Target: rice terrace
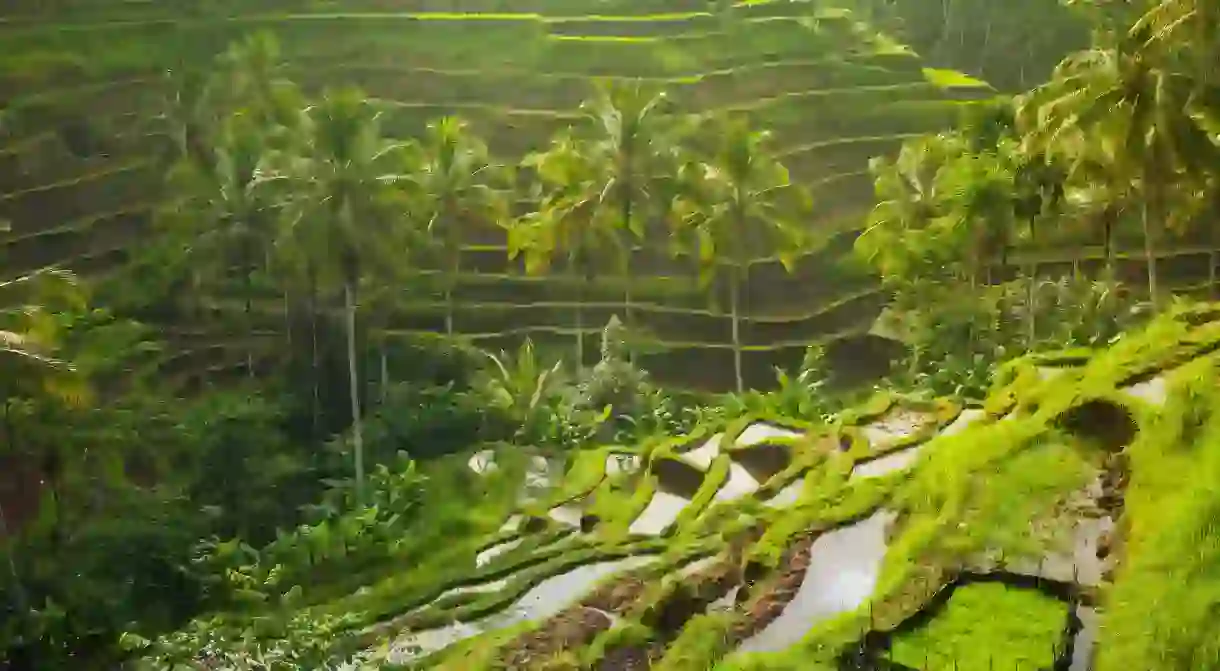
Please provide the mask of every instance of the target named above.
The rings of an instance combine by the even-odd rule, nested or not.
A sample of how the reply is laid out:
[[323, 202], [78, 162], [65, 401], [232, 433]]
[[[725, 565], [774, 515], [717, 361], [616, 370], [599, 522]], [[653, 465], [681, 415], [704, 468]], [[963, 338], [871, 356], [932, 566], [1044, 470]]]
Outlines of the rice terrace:
[[0, 20], [0, 670], [105, 671], [1220, 671], [1220, 234], [1220, 13], [1204, 0], [213, 0], [8, 0]]

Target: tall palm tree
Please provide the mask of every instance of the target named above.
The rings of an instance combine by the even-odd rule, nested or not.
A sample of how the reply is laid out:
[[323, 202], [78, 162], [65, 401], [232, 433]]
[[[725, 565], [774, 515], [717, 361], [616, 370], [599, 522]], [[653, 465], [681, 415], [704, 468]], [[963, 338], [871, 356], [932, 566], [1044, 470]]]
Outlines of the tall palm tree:
[[[173, 93], [166, 115], [176, 147], [167, 175], [171, 194], [179, 197], [161, 214], [186, 238], [184, 258], [193, 262], [190, 271], [194, 285], [199, 286], [201, 271], [218, 271], [221, 276], [238, 275], [244, 286], [246, 328], [252, 329], [253, 278], [261, 265], [268, 270], [276, 211], [284, 194], [276, 193], [268, 161], [275, 161], [278, 153], [295, 150], [300, 143], [302, 97], [295, 84], [279, 76], [279, 48], [273, 36], [257, 34], [232, 45], [216, 62], [207, 75], [187, 69], [175, 77]], [[291, 346], [291, 328], [288, 317], [288, 292], [285, 288], [285, 336]], [[253, 355], [247, 351], [247, 370], [252, 375]]]
[[[276, 201], [267, 188], [268, 178], [264, 164], [267, 152], [262, 128], [250, 116], [239, 113], [226, 118], [220, 125], [216, 144], [204, 154], [193, 154], [189, 160], [179, 161], [170, 171], [169, 184], [175, 193], [185, 197], [174, 206], [173, 221], [189, 239], [188, 246], [196, 271], [211, 269], [222, 276], [229, 276], [235, 269], [243, 285], [247, 333], [253, 334], [252, 304], [254, 296], [253, 277], [265, 257], [274, 235]], [[247, 350], [247, 373], [253, 375], [253, 354]]]
[[[598, 206], [621, 218], [621, 227], [638, 240], [645, 237], [648, 221], [661, 218], [670, 203], [658, 188], [659, 182], [671, 178], [674, 170], [675, 126], [668, 99], [663, 92], [638, 80], [607, 80], [598, 83], [593, 97], [581, 105], [585, 124], [579, 129], [587, 159], [596, 170], [596, 177], [586, 185], [597, 197]], [[630, 277], [624, 298], [625, 319], [630, 328], [633, 316]], [[625, 261], [630, 261], [630, 247]]]
[[1026, 140], [1028, 148], [1052, 157], [1064, 157], [1070, 166], [1076, 167], [1092, 152], [1100, 151], [1109, 159], [1107, 171], [1113, 183], [1124, 184], [1127, 198], [1140, 202], [1149, 290], [1154, 307], [1159, 305], [1156, 264], [1156, 240], [1166, 221], [1174, 186], [1207, 173], [1207, 164], [1215, 156], [1214, 144], [1189, 113], [1194, 85], [1188, 77], [1160, 68], [1144, 47], [1142, 36], [1129, 36], [1113, 49], [1095, 49], [1070, 56], [1059, 65], [1052, 80], [1030, 94], [1021, 104], [1022, 125], [1031, 131]]
[[364, 477], [363, 440], [356, 339], [357, 289], [364, 276], [392, 271], [395, 259], [388, 256], [396, 250], [405, 250], [410, 239], [405, 204], [398, 186], [404, 177], [389, 170], [399, 162], [403, 145], [388, 142], [382, 135], [378, 115], [358, 89], [327, 91], [319, 104], [307, 111], [308, 153], [292, 161], [291, 168], [299, 195], [280, 241], [288, 254], [327, 286], [338, 286], [343, 293], [355, 477], [358, 495], [363, 497]]
[[1131, 33], [1144, 37], [1146, 45], [1163, 50], [1168, 56], [1185, 55], [1184, 65], [1192, 69], [1201, 82], [1212, 83], [1216, 81], [1215, 64], [1220, 52], [1220, 6], [1210, 0], [1160, 0], [1144, 13], [1132, 28]]
[[512, 183], [509, 170], [504, 166], [493, 163], [485, 143], [471, 132], [468, 124], [458, 117], [444, 117], [430, 124], [408, 169], [412, 215], [419, 221], [424, 222], [431, 241], [439, 248], [444, 260], [445, 329], [448, 336], [454, 333], [454, 307], [453, 296], [459, 273], [464, 226], [483, 224], [501, 225], [507, 221], [510, 209], [509, 187]]
[[769, 133], [752, 129], [746, 117], [715, 118], [705, 131], [711, 151], [705, 156], [687, 161], [680, 171], [683, 196], [675, 205], [671, 221], [678, 235], [694, 247], [700, 266], [700, 281], [706, 287], [727, 265], [735, 383], [738, 393], [744, 390], [740, 328], [740, 294], [744, 268], [751, 259], [777, 252], [786, 269], [792, 270], [795, 257], [806, 239], [802, 214], [810, 208], [808, 194], [790, 181], [788, 170], [775, 158]]
[[576, 310], [576, 367], [583, 366], [585, 361], [584, 298], [587, 285], [606, 266], [624, 268], [629, 254], [629, 236], [618, 213], [603, 206], [602, 193], [597, 189], [601, 176], [601, 167], [586, 150], [587, 145], [568, 134], [555, 138], [547, 151], [526, 156], [522, 164], [534, 173], [538, 209], [512, 222], [508, 231], [508, 251], [510, 260], [523, 256], [527, 273], [538, 274], [548, 271], [556, 257], [563, 257], [568, 270], [578, 275], [578, 298]]

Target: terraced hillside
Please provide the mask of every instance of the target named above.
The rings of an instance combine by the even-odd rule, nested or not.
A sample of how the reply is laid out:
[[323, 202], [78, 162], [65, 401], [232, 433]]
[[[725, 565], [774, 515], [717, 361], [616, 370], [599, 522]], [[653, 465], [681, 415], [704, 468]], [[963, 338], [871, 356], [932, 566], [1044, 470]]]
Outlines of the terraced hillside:
[[[1215, 413], [1220, 360], [1220, 304], [1179, 308], [1100, 351], [1073, 351], [1018, 360], [1004, 367], [982, 407], [962, 407], [951, 399], [923, 400], [881, 395], [825, 424], [792, 417], [744, 417], [650, 444], [589, 449], [559, 461], [542, 454], [490, 450], [461, 456], [454, 465], [484, 482], [484, 503], [469, 510], [483, 532], [455, 539], [435, 556], [309, 612], [346, 614], [357, 658], [436, 669], [1059, 669], [1111, 671], [1215, 668], [1220, 659], [1215, 626], [1218, 534], [1212, 521], [1220, 466], [1220, 416]], [[494, 492], [517, 490], [516, 504]]]
[[[332, 83], [357, 84], [385, 106], [391, 132], [417, 132], [427, 119], [450, 112], [467, 116], [505, 159], [514, 160], [572, 122], [591, 76], [643, 77], [663, 85], [689, 110], [744, 109], [783, 139], [783, 158], [798, 178], [814, 187], [818, 208], [809, 225], [850, 231], [872, 203], [867, 159], [889, 150], [904, 138], [943, 127], [955, 118], [963, 102], [990, 94], [969, 79], [926, 68], [920, 56], [865, 21], [874, 8], [862, 6], [860, 14], [813, 2], [539, 2], [507, 8], [496, 2], [312, 2], [280, 0], [257, 3], [213, 2], [184, 8], [156, 3], [9, 3], [0, 29], [5, 107], [0, 163], [0, 217], [12, 224], [3, 241], [10, 273], [63, 262], [92, 273], [112, 268], [149, 229], [150, 213], [158, 205], [159, 149], [164, 142], [167, 89], [163, 72], [204, 67], [234, 39], [263, 29], [278, 36], [287, 65], [284, 73], [313, 90]], [[882, 302], [869, 276], [836, 263], [851, 238], [844, 239], [786, 276], [774, 260], [761, 259], [750, 267], [743, 338], [754, 371], [799, 355], [799, 345], [859, 330], [875, 316]], [[529, 332], [538, 338], [571, 336], [575, 289], [568, 277], [525, 278], [506, 262], [502, 232], [471, 235], [461, 264], [468, 272], [458, 294], [457, 329], [488, 345]], [[686, 271], [643, 259], [641, 265], [672, 278], [642, 281], [636, 292], [644, 326], [685, 369], [728, 360], [728, 318], [686, 280]], [[438, 329], [442, 319], [438, 298], [413, 287], [411, 308], [387, 327], [393, 334]], [[600, 283], [587, 326], [594, 329], [619, 308], [623, 280]], [[248, 348], [205, 335], [191, 342], [207, 344], [209, 367], [243, 361]], [[281, 320], [269, 318], [266, 338], [273, 344]], [[895, 14], [875, 17], [884, 25], [915, 18]]]
[[[327, 84], [355, 84], [383, 104], [390, 132], [416, 134], [427, 119], [453, 112], [467, 117], [505, 160], [513, 161], [572, 123], [592, 77], [641, 77], [666, 88], [682, 107], [692, 111], [745, 110], [782, 140], [782, 159], [817, 197], [810, 227], [845, 233], [787, 274], [774, 259], [756, 259], [747, 272], [742, 333], [750, 386], [769, 385], [771, 365], [793, 363], [805, 344], [859, 333], [871, 323], [885, 300], [869, 274], [841, 261], [874, 197], [866, 162], [912, 136], [946, 127], [968, 103], [993, 93], [956, 70], [993, 82], [1002, 91], [1019, 91], [1041, 80], [1063, 54], [1084, 44], [1085, 25], [1050, 0], [1024, 4], [1018, 13], [981, 1], [949, 3], [775, 0], [746, 2], [542, 0], [510, 7], [492, 0], [364, 0], [342, 3], [300, 0], [220, 1], [184, 6], [92, 0], [41, 4], [22, 0], [1, 9], [0, 219], [10, 226], [2, 237], [7, 272], [14, 274], [60, 262], [94, 275], [107, 273], [150, 233], [152, 214], [163, 200], [159, 188], [175, 90], [163, 74], [203, 69], [234, 40], [261, 30], [277, 36], [286, 62], [280, 73], [315, 91]], [[627, 278], [604, 278], [589, 292], [566, 276], [526, 277], [506, 257], [502, 230], [471, 231], [462, 256], [455, 319], [456, 330], [491, 348], [530, 334], [537, 340], [569, 340], [576, 328], [573, 305], [580, 299], [589, 311], [583, 328], [596, 329], [620, 308]], [[638, 252], [632, 286], [638, 320], [659, 353], [648, 362], [662, 379], [690, 386], [725, 388], [727, 379], [692, 379], [690, 371], [727, 370], [731, 355], [723, 286], [714, 287], [715, 302], [694, 287], [689, 270], [648, 249]], [[242, 300], [222, 301], [208, 317], [169, 315], [177, 337], [169, 364], [175, 369], [206, 371], [244, 365], [254, 337], [269, 354], [282, 343], [283, 305], [277, 294], [255, 307], [267, 320], [252, 336], [217, 335], [216, 317], [246, 309]], [[434, 274], [424, 269], [405, 309], [377, 327], [391, 337], [441, 329], [445, 312]], [[1212, 292], [1217, 263], [1211, 240], [1193, 240], [1161, 252], [1171, 263], [1166, 279], [1187, 292]], [[1012, 259], [1051, 274], [1101, 265], [1102, 249], [1058, 248]], [[1120, 241], [1120, 273], [1135, 280], [1142, 271], [1139, 240]]]

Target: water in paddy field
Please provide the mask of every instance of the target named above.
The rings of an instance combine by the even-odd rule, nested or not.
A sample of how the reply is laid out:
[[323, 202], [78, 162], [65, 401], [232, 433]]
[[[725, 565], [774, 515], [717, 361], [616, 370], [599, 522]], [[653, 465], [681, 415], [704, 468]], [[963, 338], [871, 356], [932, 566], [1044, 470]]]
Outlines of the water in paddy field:
[[741, 645], [743, 652], [766, 652], [783, 650], [799, 642], [814, 625], [836, 615], [856, 609], [865, 603], [873, 591], [886, 550], [885, 533], [895, 514], [888, 512], [878, 512], [860, 522], [825, 533], [816, 539], [810, 550], [810, 563], [796, 595], [776, 620]]
[[443, 627], [410, 633], [392, 642], [386, 661], [395, 664], [405, 664], [420, 657], [442, 649], [467, 638], [509, 627], [524, 621], [545, 619], [558, 613], [584, 595], [600, 580], [613, 574], [642, 566], [656, 560], [651, 556], [635, 556], [619, 560], [583, 565], [540, 582], [503, 610], [471, 622], [460, 622]]
[[674, 523], [683, 509], [692, 502], [688, 499], [665, 492], [658, 489], [643, 512], [632, 523], [629, 528], [629, 532], [633, 534], [650, 535], [659, 535], [667, 528]]

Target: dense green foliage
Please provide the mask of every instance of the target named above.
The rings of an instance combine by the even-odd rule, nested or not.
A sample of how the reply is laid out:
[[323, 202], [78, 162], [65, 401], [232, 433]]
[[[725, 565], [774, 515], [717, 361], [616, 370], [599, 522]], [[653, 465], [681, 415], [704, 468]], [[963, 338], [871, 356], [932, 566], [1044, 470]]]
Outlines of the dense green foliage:
[[[660, 669], [828, 669], [879, 634], [902, 628], [963, 570], [1032, 559], [1062, 544], [1082, 491], [1104, 482], [1094, 507], [1115, 524], [1099, 584], [1070, 587], [1102, 617], [1095, 658], [1098, 671], [1220, 669], [1212, 617], [1217, 607], [1217, 307], [1187, 299], [1216, 292], [1213, 220], [1220, 198], [1219, 41], [1215, 8], [1204, 1], [1031, 3], [1008, 14], [979, 0], [929, 5], [847, 2], [726, 2], [667, 15], [618, 2], [596, 17], [479, 5], [461, 13], [372, 13], [375, 2], [327, 15], [327, 3], [284, 3], [257, 20], [222, 1], [162, 24], [161, 8], [84, 2], [77, 17], [19, 2], [4, 23], [1, 85], [22, 92], [0, 111], [0, 169], [7, 278], [0, 286], [0, 661], [15, 669], [325, 669], [350, 658], [375, 669], [398, 636], [493, 618], [551, 578], [616, 558], [653, 558], [587, 598], [614, 621], [593, 628], [570, 611], [481, 633], [421, 659], [437, 669], [596, 669], [633, 655]], [[888, 641], [892, 660], [920, 668], [1047, 668], [1062, 651], [1067, 603], [1021, 587], [959, 586], [937, 617]], [[859, 604], [807, 627], [800, 642], [768, 655], [738, 649], [791, 600], [816, 541], [884, 510], [895, 512], [877, 582]], [[445, 102], [401, 99], [405, 71]], [[653, 532], [636, 524], [669, 501], [684, 506]], [[741, 437], [763, 420], [789, 430], [748, 445]], [[941, 435], [969, 403], [982, 417], [958, 434]], [[1174, 255], [1202, 244], [1207, 277]], [[861, 476], [918, 446], [907, 468]], [[121, 228], [119, 262], [95, 245]], [[562, 317], [541, 330], [516, 308]], [[335, 21], [356, 25], [359, 39], [319, 30]], [[1164, 401], [1137, 397], [1134, 385], [1157, 383]], [[687, 392], [667, 383], [677, 379], [731, 393]], [[682, 348], [725, 356], [681, 359]], [[738, 603], [710, 607], [738, 586]], [[1049, 31], [1027, 17], [1054, 14]], [[521, 288], [551, 287], [539, 302]], [[94, 116], [71, 110], [95, 99]]]

